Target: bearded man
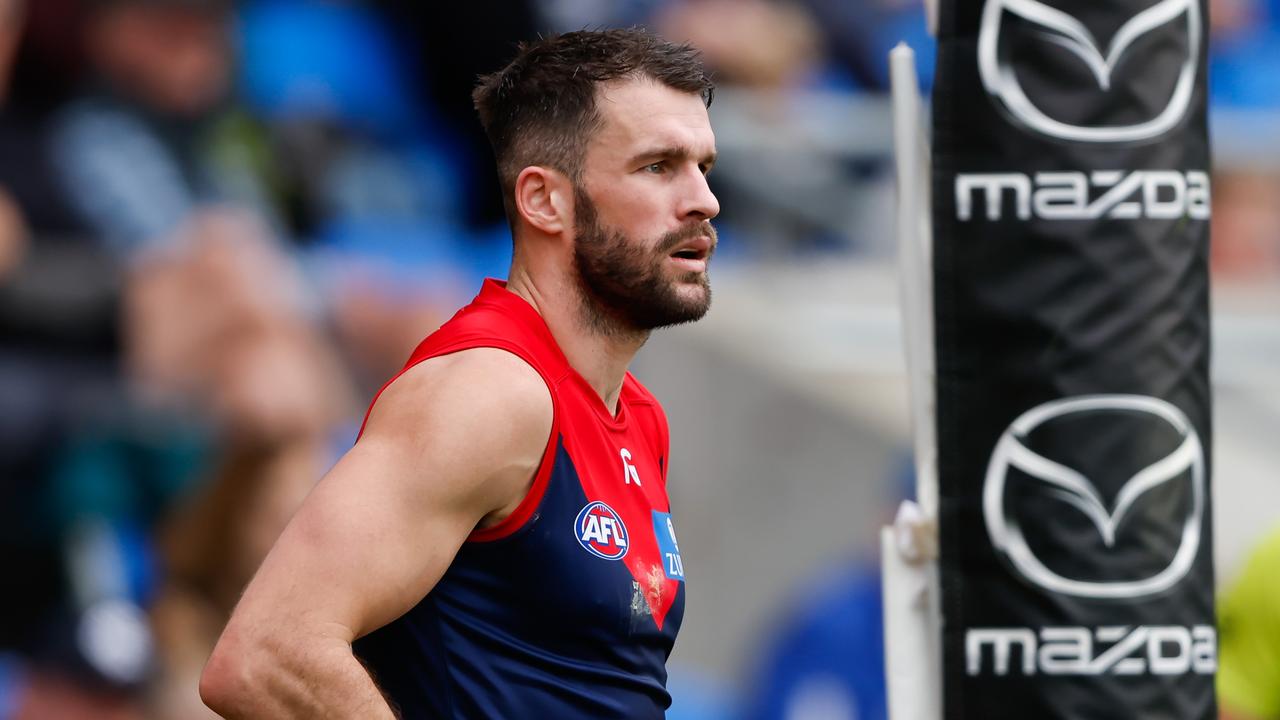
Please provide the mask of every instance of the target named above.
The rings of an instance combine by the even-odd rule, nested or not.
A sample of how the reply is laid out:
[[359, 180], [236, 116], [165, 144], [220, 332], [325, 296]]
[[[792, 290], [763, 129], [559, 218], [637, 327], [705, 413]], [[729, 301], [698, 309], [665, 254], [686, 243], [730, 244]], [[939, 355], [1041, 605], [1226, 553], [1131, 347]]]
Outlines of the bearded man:
[[201, 678], [201, 697], [218, 712], [230, 718], [395, 717], [502, 718], [658, 718], [670, 704], [665, 667], [684, 609], [684, 573], [666, 491], [669, 431], [660, 405], [626, 369], [653, 329], [700, 319], [711, 303], [707, 267], [717, 240], [710, 222], [720, 208], [705, 179], [716, 157], [708, 114], [713, 88], [694, 50], [637, 30], [568, 33], [525, 44], [507, 68], [481, 79], [473, 98], [494, 150], [515, 245], [508, 282], [486, 281], [477, 298], [419, 346], [403, 370], [376, 397], [358, 442], [316, 487], [250, 583]]

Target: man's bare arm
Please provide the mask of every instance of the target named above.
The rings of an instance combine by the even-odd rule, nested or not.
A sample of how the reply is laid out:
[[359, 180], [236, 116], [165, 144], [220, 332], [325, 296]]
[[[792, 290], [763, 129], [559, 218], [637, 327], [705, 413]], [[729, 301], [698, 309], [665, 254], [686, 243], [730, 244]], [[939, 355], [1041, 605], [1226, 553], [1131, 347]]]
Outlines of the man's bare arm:
[[436, 584], [471, 531], [478, 526], [488, 526], [509, 514], [526, 494], [550, 435], [553, 411], [549, 390], [534, 370], [515, 357], [500, 350], [478, 349], [426, 361], [401, 377], [380, 397], [360, 441], [315, 488], [275, 545], [241, 599], [201, 678], [201, 697], [214, 709], [228, 718], [394, 718], [373, 680], [352, 654], [351, 642], [405, 613]]

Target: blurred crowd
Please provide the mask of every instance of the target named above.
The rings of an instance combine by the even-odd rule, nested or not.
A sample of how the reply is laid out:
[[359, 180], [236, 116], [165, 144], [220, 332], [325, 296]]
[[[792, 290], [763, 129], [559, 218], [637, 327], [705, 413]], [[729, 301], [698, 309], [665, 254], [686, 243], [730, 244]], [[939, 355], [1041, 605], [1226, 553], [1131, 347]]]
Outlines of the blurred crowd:
[[[197, 718], [207, 716], [195, 694], [198, 673], [238, 594], [300, 499], [351, 440], [370, 391], [488, 275], [503, 277], [511, 246], [488, 150], [469, 102], [474, 77], [503, 65], [516, 41], [552, 30], [639, 24], [702, 47], [721, 84], [776, 91], [882, 92], [887, 86], [886, 51], [901, 38], [924, 50], [925, 85], [932, 61], [921, 6], [906, 0], [473, 0], [463, 3], [278, 0], [0, 0], [0, 554], [7, 564], [0, 602], [0, 718]], [[1275, 66], [1280, 0], [1214, 0], [1219, 88], [1224, 99], [1243, 106], [1276, 105], [1280, 72], [1245, 71], [1259, 47]], [[849, 672], [878, 673], [878, 592], [832, 590], [868, 608], [856, 631], [870, 659]], [[1238, 191], [1258, 213], [1276, 214], [1274, 174], [1240, 181]], [[1247, 240], [1249, 251], [1278, 253], [1274, 236]], [[732, 192], [727, 190], [726, 227], [733, 228]], [[1258, 235], [1256, 217], [1240, 233]], [[1225, 261], [1256, 266], [1230, 253]]]

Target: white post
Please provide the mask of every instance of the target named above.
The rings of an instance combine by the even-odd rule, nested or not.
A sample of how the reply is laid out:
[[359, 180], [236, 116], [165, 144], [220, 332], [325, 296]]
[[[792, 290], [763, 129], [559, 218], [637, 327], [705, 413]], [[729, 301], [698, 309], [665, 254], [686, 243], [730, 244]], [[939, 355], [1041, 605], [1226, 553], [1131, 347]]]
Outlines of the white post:
[[941, 649], [937, 547], [938, 499], [932, 285], [932, 247], [929, 150], [920, 125], [921, 108], [913, 50], [901, 43], [890, 54], [898, 196], [897, 227], [904, 338], [914, 444], [917, 502], [904, 501], [893, 527], [881, 530], [882, 547], [886, 676], [890, 720], [940, 720], [942, 711]]
[[889, 55], [893, 106], [895, 156], [898, 181], [897, 233], [899, 246], [899, 275], [917, 479], [917, 499], [927, 517], [936, 518], [938, 507], [934, 344], [932, 274], [932, 241], [929, 150], [920, 124], [921, 110], [913, 50], [901, 42]]

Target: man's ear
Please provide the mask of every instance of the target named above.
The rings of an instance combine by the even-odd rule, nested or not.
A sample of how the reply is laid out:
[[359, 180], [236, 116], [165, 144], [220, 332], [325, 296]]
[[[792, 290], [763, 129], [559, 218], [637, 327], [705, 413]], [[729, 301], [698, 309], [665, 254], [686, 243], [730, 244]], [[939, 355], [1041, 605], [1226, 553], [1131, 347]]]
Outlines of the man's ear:
[[573, 226], [572, 186], [567, 177], [558, 171], [540, 166], [528, 166], [523, 169], [515, 182], [514, 193], [517, 211], [524, 221], [541, 232], [551, 235], [560, 234]]

